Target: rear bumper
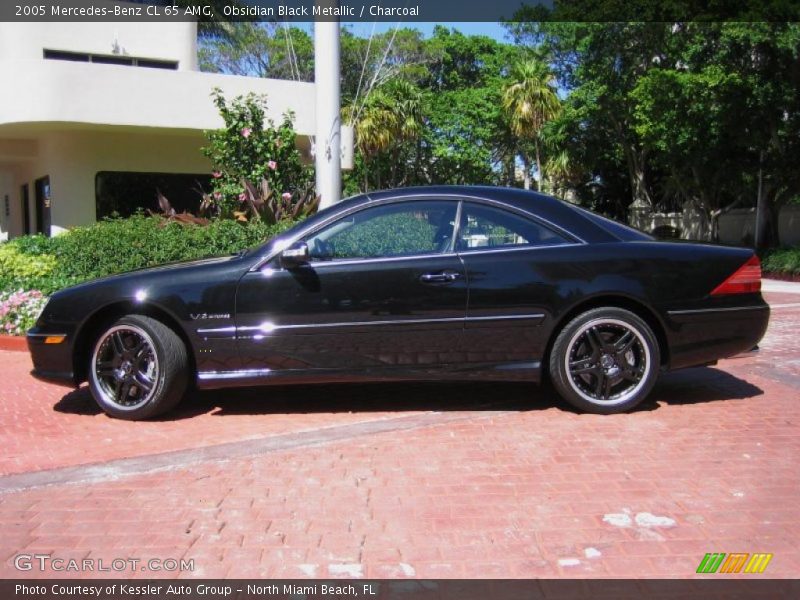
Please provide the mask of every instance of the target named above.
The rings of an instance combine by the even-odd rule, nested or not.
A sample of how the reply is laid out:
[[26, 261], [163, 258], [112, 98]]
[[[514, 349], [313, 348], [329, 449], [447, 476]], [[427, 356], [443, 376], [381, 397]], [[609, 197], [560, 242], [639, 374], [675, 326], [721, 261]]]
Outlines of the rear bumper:
[[72, 387], [77, 387], [73, 370], [70, 340], [65, 335], [63, 342], [56, 344], [45, 343], [46, 338], [61, 335], [51, 332], [43, 332], [35, 328], [29, 331], [26, 337], [34, 368], [31, 373], [36, 379], [46, 382]]
[[749, 306], [669, 311], [670, 368], [675, 369], [706, 364], [731, 356], [752, 350], [760, 341], [765, 333], [769, 322], [770, 310], [768, 305], [763, 302]]

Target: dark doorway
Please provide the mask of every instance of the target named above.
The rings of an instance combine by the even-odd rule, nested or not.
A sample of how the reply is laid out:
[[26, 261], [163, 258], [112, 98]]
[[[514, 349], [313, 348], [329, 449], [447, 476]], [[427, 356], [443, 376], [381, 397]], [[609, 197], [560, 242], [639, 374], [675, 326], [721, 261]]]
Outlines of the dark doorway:
[[21, 202], [22, 228], [22, 234], [25, 235], [31, 234], [29, 206], [29, 184], [25, 184], [21, 186], [20, 194]]
[[38, 178], [35, 182], [36, 208], [36, 232], [41, 233], [48, 237], [50, 236], [51, 222], [51, 193], [49, 176]]

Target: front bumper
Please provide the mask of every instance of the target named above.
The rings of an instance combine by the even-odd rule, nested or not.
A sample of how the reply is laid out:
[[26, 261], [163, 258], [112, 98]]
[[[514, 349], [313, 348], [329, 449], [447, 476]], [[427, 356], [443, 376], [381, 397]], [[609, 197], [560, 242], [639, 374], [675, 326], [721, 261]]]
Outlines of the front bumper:
[[[33, 328], [28, 332], [26, 337], [34, 368], [31, 373], [35, 378], [45, 382], [74, 387], [78, 385], [74, 377], [72, 357], [72, 345], [69, 336], [62, 333], [42, 331], [38, 328]], [[59, 343], [47, 343], [54, 338], [63, 338]]]

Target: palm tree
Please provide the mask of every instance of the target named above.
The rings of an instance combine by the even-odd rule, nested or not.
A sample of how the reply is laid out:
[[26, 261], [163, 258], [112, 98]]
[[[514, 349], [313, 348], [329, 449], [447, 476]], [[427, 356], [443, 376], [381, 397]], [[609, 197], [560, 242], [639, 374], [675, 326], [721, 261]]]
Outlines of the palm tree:
[[558, 194], [564, 200], [568, 191], [576, 186], [584, 173], [584, 169], [570, 150], [569, 116], [562, 113], [561, 117], [548, 123], [540, 133], [539, 138], [547, 158], [542, 166], [545, 180], [548, 185], [548, 193]]
[[[362, 153], [365, 163], [365, 191], [369, 190], [368, 168], [367, 164], [370, 158], [391, 150], [393, 154], [392, 167], [392, 178], [395, 178], [401, 143], [418, 138], [422, 130], [422, 94], [414, 84], [402, 79], [393, 79], [370, 91], [361, 108], [351, 105], [345, 109], [345, 119], [349, 121], [358, 120], [354, 123], [357, 146]], [[380, 187], [380, 169], [376, 173], [376, 184]]]
[[[539, 137], [539, 133], [546, 122], [555, 118], [560, 113], [561, 105], [555, 89], [555, 77], [544, 60], [533, 58], [516, 63], [512, 68], [510, 80], [504, 91], [502, 100], [503, 108], [509, 121], [509, 125], [513, 133], [522, 139], [532, 141], [534, 145], [537, 172], [539, 176], [539, 189], [541, 189], [543, 177]], [[527, 153], [523, 152], [522, 156], [525, 167], [525, 189], [530, 189], [530, 162]]]

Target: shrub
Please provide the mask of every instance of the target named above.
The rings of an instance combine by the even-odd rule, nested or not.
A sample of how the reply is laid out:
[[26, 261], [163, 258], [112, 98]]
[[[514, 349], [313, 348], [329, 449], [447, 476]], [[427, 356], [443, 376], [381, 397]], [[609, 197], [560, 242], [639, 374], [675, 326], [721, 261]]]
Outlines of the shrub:
[[771, 251], [765, 255], [762, 264], [762, 269], [766, 272], [790, 275], [796, 275], [800, 274], [800, 248], [784, 248]]
[[16, 238], [3, 246], [3, 251], [14, 257], [15, 264], [29, 261], [41, 268], [28, 270], [0, 271], [0, 290], [39, 290], [46, 294], [85, 280], [175, 261], [188, 260], [233, 253], [262, 243], [290, 226], [292, 222], [284, 221], [271, 226], [261, 223], [243, 223], [222, 219], [212, 221], [206, 226], [188, 225], [140, 214], [129, 218], [103, 221], [90, 226], [76, 228], [54, 238], [31, 236]]
[[26, 291], [18, 290], [13, 292], [0, 292], [0, 333], [7, 335], [22, 335], [35, 324], [37, 318], [48, 299], [38, 290]]
[[386, 215], [375, 218], [357, 227], [349, 228], [333, 236], [329, 241], [331, 248], [331, 255], [335, 257], [344, 257], [361, 255], [370, 256], [391, 256], [409, 253], [436, 251], [435, 233], [437, 228], [425, 220], [408, 213]]
[[0, 272], [4, 277], [19, 278], [41, 277], [50, 274], [56, 266], [56, 259], [52, 254], [46, 253], [34, 252], [27, 254], [21, 252], [17, 245], [11, 244], [3, 244], [0, 248]]
[[244, 181], [259, 182], [266, 180], [270, 188], [280, 195], [308, 188], [311, 179], [310, 169], [303, 165], [300, 154], [295, 145], [296, 134], [291, 113], [284, 114], [282, 122], [278, 126], [266, 116], [267, 100], [263, 95], [250, 94], [227, 101], [219, 88], [212, 93], [213, 100], [225, 124], [224, 128], [205, 132], [209, 144], [202, 149], [203, 153], [213, 164], [211, 197], [221, 208], [222, 215], [230, 217], [243, 206], [247, 199]]

